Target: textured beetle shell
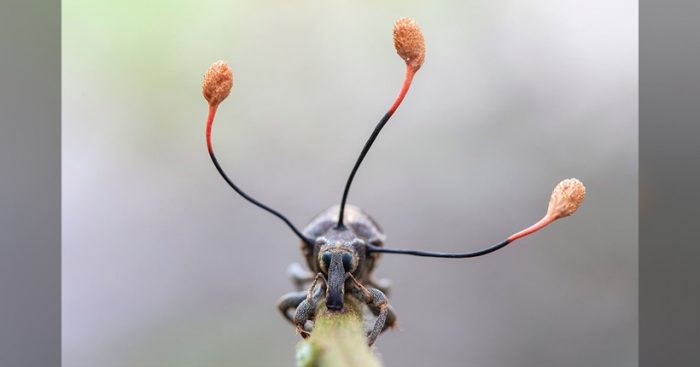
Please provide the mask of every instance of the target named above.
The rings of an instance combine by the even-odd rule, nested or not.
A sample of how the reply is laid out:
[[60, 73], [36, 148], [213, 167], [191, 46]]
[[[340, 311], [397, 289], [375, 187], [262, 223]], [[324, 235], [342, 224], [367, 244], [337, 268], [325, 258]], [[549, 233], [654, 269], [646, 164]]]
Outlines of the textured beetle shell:
[[[385, 236], [379, 226], [370, 216], [357, 206], [349, 205], [345, 206], [344, 224], [354, 232], [357, 237], [363, 240], [368, 244], [370, 243], [376, 246], [383, 246]], [[337, 224], [339, 212], [339, 205], [334, 205], [315, 216], [303, 230], [305, 236], [314, 240], [323, 235]], [[362, 272], [359, 276], [358, 280], [362, 282], [371, 272], [380, 254], [375, 253], [366, 258]], [[317, 272], [317, 263], [314, 252], [309, 249], [306, 245], [302, 243], [302, 247], [308, 266], [312, 271]]]

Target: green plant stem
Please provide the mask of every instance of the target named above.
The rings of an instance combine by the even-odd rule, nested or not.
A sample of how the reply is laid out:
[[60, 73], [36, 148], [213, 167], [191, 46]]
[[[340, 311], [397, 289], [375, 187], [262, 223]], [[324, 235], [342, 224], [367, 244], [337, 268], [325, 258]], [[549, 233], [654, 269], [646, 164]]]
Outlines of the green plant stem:
[[323, 302], [319, 307], [311, 336], [297, 345], [296, 358], [298, 367], [381, 367], [381, 363], [368, 346], [363, 324], [362, 313], [355, 300], [346, 298], [345, 305], [341, 312], [329, 312]]

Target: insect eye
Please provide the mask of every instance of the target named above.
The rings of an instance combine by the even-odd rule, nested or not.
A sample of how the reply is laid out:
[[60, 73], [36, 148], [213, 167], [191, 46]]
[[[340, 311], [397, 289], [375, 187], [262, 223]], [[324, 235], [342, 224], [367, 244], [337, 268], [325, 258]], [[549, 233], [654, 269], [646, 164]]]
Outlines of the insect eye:
[[343, 266], [345, 271], [348, 272], [351, 270], [352, 260], [352, 255], [349, 253], [344, 253], [342, 256], [342, 260]]
[[326, 269], [330, 268], [330, 264], [332, 256], [330, 252], [325, 252], [322, 256], [322, 261]]

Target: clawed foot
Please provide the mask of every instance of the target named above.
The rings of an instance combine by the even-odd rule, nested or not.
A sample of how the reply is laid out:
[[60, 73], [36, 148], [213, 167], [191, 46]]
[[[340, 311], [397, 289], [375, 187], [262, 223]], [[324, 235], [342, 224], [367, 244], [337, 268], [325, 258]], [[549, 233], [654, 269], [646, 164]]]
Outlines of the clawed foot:
[[307, 331], [303, 326], [298, 325], [295, 327], [297, 334], [298, 334], [302, 336], [302, 338], [306, 339], [307, 338], [311, 335], [311, 332]]

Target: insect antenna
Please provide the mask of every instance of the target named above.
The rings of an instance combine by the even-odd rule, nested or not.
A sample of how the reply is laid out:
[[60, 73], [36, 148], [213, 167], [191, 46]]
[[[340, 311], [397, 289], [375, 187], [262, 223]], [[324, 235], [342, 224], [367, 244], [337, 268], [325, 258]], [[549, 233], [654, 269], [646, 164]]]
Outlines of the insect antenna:
[[233, 190], [245, 199], [254, 205], [272, 214], [280, 219], [305, 243], [309, 246], [313, 247], [313, 243], [310, 239], [306, 237], [293, 225], [289, 219], [279, 212], [260, 202], [243, 191], [232, 181], [224, 171], [218, 161], [215, 155], [211, 138], [211, 132], [213, 123], [218, 106], [229, 94], [233, 84], [232, 72], [226, 63], [222, 61], [217, 61], [210, 66], [205, 75], [202, 87], [203, 94], [209, 105], [209, 111], [206, 124], [206, 138], [208, 153], [216, 169]]
[[408, 91], [415, 74], [423, 64], [425, 55], [425, 42], [421, 31], [416, 22], [409, 18], [400, 18], [394, 23], [393, 33], [394, 45], [396, 50], [399, 55], [406, 63], [406, 72], [403, 84], [397, 97], [392, 105], [378, 123], [363, 148], [355, 163], [346, 183], [343, 194], [340, 206], [337, 228], [344, 228], [344, 211], [350, 187], [358, 169], [372, 145], [382, 129], [397, 109], [402, 102]]
[[578, 180], [573, 178], [561, 181], [554, 189], [551, 196], [547, 212], [544, 217], [534, 224], [520, 231], [513, 234], [501, 242], [493, 245], [484, 249], [473, 252], [461, 253], [449, 253], [415, 250], [393, 249], [380, 247], [372, 244], [368, 244], [368, 252], [397, 254], [401, 254], [425, 257], [450, 258], [468, 258], [482, 256], [498, 250], [519, 239], [534, 233], [545, 227], [558, 219], [569, 216], [575, 212], [580, 206], [585, 197], [585, 186]]

